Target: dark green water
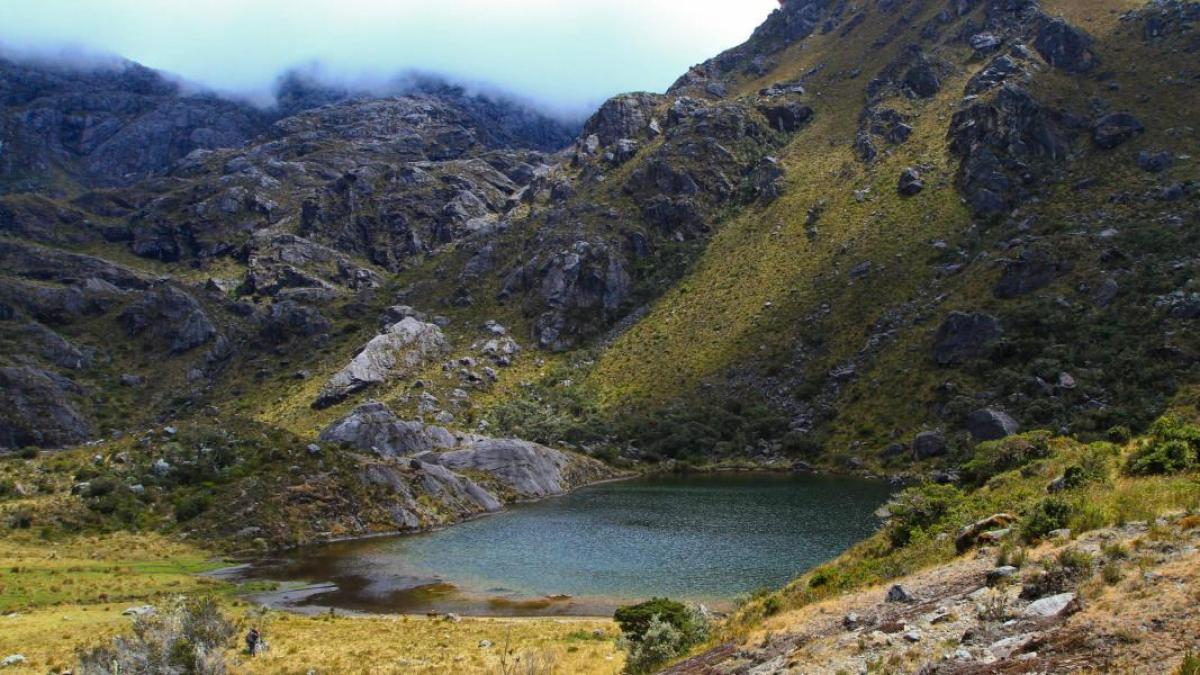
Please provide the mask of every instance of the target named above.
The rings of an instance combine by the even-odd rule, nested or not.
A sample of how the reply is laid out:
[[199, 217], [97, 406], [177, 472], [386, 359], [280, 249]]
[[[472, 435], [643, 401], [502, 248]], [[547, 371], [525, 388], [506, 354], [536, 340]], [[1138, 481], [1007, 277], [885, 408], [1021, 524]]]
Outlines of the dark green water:
[[287, 558], [257, 564], [251, 577], [337, 585], [291, 598], [259, 597], [265, 602], [380, 612], [452, 611], [469, 614], [535, 615], [606, 614], [620, 604], [659, 595], [726, 606], [737, 596], [763, 586], [778, 587], [800, 573], [835, 556], [874, 531], [878, 523], [873, 513], [890, 492], [884, 483], [842, 478], [738, 474], [644, 479], [593, 486], [563, 497], [515, 507], [509, 511], [427, 534], [341, 543], [298, 551]]

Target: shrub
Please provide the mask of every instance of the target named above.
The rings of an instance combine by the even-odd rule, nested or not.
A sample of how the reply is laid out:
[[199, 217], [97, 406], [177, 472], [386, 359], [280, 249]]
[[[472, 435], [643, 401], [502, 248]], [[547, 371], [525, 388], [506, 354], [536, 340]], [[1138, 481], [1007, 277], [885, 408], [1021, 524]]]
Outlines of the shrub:
[[10, 480], [2, 480], [0, 483], [0, 498], [8, 497], [16, 494], [16, 487], [14, 482]]
[[1153, 441], [1131, 458], [1128, 472], [1137, 475], [1172, 474], [1192, 468], [1196, 463], [1196, 452], [1192, 445], [1186, 442], [1177, 440]]
[[227, 669], [222, 652], [234, 635], [236, 628], [220, 611], [216, 601], [211, 598], [189, 599], [179, 598], [163, 612], [140, 616], [135, 621], [131, 634], [115, 637], [111, 645], [78, 652], [81, 675], [113, 675], [139, 672], [175, 675], [223, 675]]
[[625, 671], [632, 674], [653, 672], [660, 665], [684, 652], [687, 648], [686, 639], [683, 633], [671, 624], [654, 615], [647, 625], [645, 632], [640, 640], [634, 641], [622, 637], [618, 644], [627, 651]]
[[614, 617], [623, 631], [618, 645], [627, 652], [626, 672], [633, 673], [651, 672], [668, 660], [684, 653], [691, 647], [708, 639], [709, 631], [708, 619], [698, 610], [665, 598], [655, 598], [646, 602], [618, 609]]
[[1021, 547], [1015, 547], [1009, 542], [1005, 542], [1001, 547], [997, 555], [996, 562], [996, 567], [1010, 566], [1020, 568], [1025, 565], [1027, 557], [1027, 552], [1025, 548]]
[[10, 515], [9, 524], [12, 529], [28, 529], [32, 526], [33, 520], [33, 513], [27, 509], [20, 509], [15, 511]]
[[1074, 512], [1074, 508], [1066, 500], [1056, 497], [1048, 497], [1037, 504], [1031, 513], [1027, 516], [1022, 528], [1023, 535], [1027, 540], [1038, 539], [1055, 530], [1066, 528]]
[[1027, 599], [1034, 599], [1071, 591], [1083, 580], [1091, 576], [1093, 568], [1093, 560], [1091, 555], [1085, 552], [1072, 549], [1061, 551], [1055, 558], [1042, 561], [1043, 571], [1026, 582], [1022, 588], [1021, 597]]
[[783, 603], [781, 599], [778, 595], [770, 595], [765, 599], [763, 605], [765, 616], [772, 616], [780, 612], [783, 608]]
[[894, 547], [906, 546], [917, 532], [928, 530], [941, 523], [946, 516], [962, 502], [962, 494], [955, 486], [931, 484], [905, 490], [888, 507], [892, 517], [889, 522], [888, 536]]
[[31, 446], [27, 446], [20, 449], [17, 454], [21, 459], [34, 459], [38, 457], [39, 453], [39, 448]]
[[1049, 434], [1042, 432], [1010, 437], [1002, 440], [980, 444], [976, 449], [974, 457], [963, 466], [963, 471], [971, 481], [981, 483], [998, 474], [1018, 468], [1038, 459], [1044, 459], [1050, 455]]
[[1165, 416], [1156, 421], [1150, 429], [1151, 440], [1130, 458], [1128, 472], [1135, 475], [1147, 475], [1176, 473], [1194, 468], [1197, 463], [1197, 450], [1200, 446], [1200, 428], [1174, 416]]
[[210, 498], [205, 493], [182, 496], [176, 499], [174, 505], [174, 510], [176, 521], [181, 523], [191, 520], [200, 515], [207, 510], [210, 505]]
[[640, 641], [649, 628], [652, 618], [657, 617], [662, 620], [681, 630], [686, 628], [691, 617], [691, 613], [688, 607], [682, 603], [664, 598], [654, 598], [645, 602], [619, 608], [614, 614], [614, 619], [619, 626], [623, 634], [633, 641]]

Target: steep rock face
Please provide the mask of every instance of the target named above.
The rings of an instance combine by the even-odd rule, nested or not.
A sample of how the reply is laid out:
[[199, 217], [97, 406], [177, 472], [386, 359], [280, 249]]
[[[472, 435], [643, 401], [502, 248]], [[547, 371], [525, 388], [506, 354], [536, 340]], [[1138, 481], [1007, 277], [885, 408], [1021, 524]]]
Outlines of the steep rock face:
[[91, 425], [70, 399], [82, 393], [81, 389], [68, 379], [48, 371], [29, 367], [0, 368], [0, 449], [14, 449], [30, 446], [49, 448], [58, 448], [77, 444], [88, 440], [92, 432]]
[[540, 347], [560, 352], [574, 345], [583, 335], [615, 317], [630, 294], [631, 282], [624, 257], [607, 244], [579, 241], [568, 250], [550, 256], [545, 262], [536, 258], [510, 275], [501, 294], [505, 297], [531, 290], [535, 291], [528, 302], [527, 308], [531, 313], [546, 308], [538, 315], [535, 326], [535, 336]]
[[179, 86], [156, 72], [133, 63], [121, 62], [87, 68], [20, 63], [0, 58], [0, 99], [4, 103], [3, 152], [0, 156], [0, 183], [12, 187], [35, 184], [55, 169], [61, 169], [87, 186], [127, 185], [152, 174], [165, 172], [175, 162], [195, 149], [239, 146], [266, 128], [266, 116], [254, 108], [214, 96], [184, 94]]
[[349, 364], [331, 378], [323, 387], [313, 404], [314, 408], [324, 408], [343, 400], [352, 394], [370, 386], [408, 375], [446, 351], [448, 345], [440, 329], [435, 325], [421, 322], [409, 317], [389, 327], [387, 331], [368, 342]]

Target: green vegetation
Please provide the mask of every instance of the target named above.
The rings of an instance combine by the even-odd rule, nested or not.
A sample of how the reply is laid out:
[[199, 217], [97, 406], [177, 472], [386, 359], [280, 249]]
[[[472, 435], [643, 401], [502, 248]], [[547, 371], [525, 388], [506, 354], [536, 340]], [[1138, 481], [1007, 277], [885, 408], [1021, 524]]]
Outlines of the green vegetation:
[[702, 643], [709, 638], [709, 623], [707, 618], [696, 609], [665, 598], [655, 598], [642, 603], [619, 608], [613, 617], [622, 630], [621, 647], [627, 651], [626, 672], [634, 674], [652, 672], [671, 659], [685, 653], [694, 646]]

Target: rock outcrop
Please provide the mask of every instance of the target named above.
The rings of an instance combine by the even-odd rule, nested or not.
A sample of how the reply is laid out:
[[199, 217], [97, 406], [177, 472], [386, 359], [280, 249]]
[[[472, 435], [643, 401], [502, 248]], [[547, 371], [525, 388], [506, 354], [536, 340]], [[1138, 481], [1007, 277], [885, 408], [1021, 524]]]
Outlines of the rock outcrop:
[[26, 447], [59, 448], [77, 444], [89, 440], [93, 427], [72, 399], [83, 393], [82, 389], [71, 381], [50, 371], [29, 367], [0, 368], [0, 448], [13, 449]]
[[389, 327], [386, 332], [369, 341], [350, 363], [332, 377], [323, 387], [313, 404], [314, 408], [325, 408], [343, 400], [352, 394], [372, 386], [407, 376], [445, 352], [449, 346], [439, 327], [409, 317]]

